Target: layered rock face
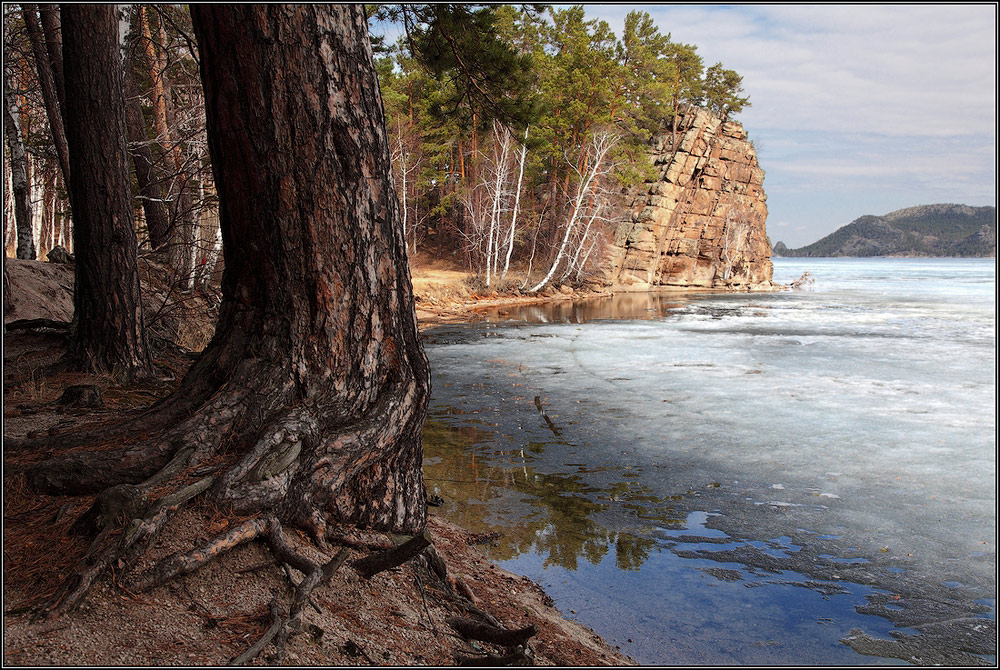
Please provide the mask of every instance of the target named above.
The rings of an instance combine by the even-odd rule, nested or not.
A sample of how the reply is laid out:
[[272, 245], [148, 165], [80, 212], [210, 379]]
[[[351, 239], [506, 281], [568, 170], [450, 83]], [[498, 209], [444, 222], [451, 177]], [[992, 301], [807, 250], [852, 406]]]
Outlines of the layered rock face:
[[757, 164], [756, 153], [740, 123], [723, 121], [702, 109], [690, 109], [680, 120], [676, 137], [669, 132], [653, 139], [650, 157], [657, 171], [656, 179], [643, 185], [635, 195], [629, 216], [618, 227], [603, 269], [603, 283], [621, 289], [641, 290], [659, 286], [746, 289], [770, 289], [772, 276], [771, 247], [764, 228], [767, 215], [766, 196], [763, 187], [764, 172]]

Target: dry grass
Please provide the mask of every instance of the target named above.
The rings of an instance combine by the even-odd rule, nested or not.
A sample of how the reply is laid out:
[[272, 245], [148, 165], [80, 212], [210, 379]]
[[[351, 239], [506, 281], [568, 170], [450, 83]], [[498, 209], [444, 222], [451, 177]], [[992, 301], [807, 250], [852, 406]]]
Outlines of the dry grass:
[[18, 411], [26, 406], [35, 406], [53, 401], [58, 397], [57, 390], [53, 383], [45, 376], [40, 366], [30, 366], [19, 360], [14, 366], [14, 371], [8, 376], [9, 380], [5, 385], [9, 389], [5, 396], [5, 411], [9, 412], [17, 408]]

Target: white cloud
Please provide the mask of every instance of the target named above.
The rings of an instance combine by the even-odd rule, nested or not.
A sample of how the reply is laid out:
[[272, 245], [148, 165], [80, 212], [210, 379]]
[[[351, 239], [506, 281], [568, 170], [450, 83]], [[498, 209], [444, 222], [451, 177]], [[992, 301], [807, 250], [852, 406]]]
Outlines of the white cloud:
[[[652, 15], [662, 32], [670, 32], [673, 40], [695, 44], [708, 66], [718, 61], [740, 73], [752, 106], [738, 115], [751, 136], [759, 140], [770, 214], [768, 228], [784, 236], [791, 247], [809, 243], [864, 214], [883, 214], [901, 207], [938, 202], [958, 202], [973, 205], [996, 204], [996, 115], [997, 9], [995, 5], [773, 5], [638, 6]], [[615, 8], [618, 29], [630, 7]]]
[[[653, 16], [662, 32], [670, 32], [673, 40], [696, 44], [707, 65], [718, 61], [742, 74], [753, 105], [740, 116], [748, 128], [830, 129], [847, 130], [863, 122], [870, 131], [894, 135], [929, 135], [987, 133], [995, 130], [996, 64], [996, 6], [989, 5], [782, 5], [692, 6], [636, 5]], [[587, 14], [604, 17], [618, 31], [630, 6], [590, 5]]]

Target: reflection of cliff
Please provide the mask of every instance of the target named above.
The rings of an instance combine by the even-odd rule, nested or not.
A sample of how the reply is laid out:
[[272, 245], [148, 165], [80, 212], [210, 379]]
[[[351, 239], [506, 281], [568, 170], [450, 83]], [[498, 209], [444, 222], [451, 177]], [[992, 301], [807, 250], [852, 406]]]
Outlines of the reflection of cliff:
[[490, 322], [513, 321], [531, 323], [581, 323], [605, 319], [652, 319], [661, 318], [672, 310], [685, 306], [691, 297], [675, 289], [661, 291], [634, 293], [522, 305], [514, 304], [475, 309], [475, 314]]
[[[535, 552], [546, 556], [545, 562], [576, 570], [580, 556], [596, 566], [614, 547], [616, 564], [620, 569], [637, 570], [647, 559], [657, 541], [608, 530], [594, 521], [594, 516], [608, 507], [600, 501], [629, 495], [619, 485], [615, 492], [603, 491], [588, 484], [580, 476], [538, 473], [531, 467], [499, 467], [477, 457], [475, 446], [487, 437], [483, 431], [454, 428], [429, 415], [424, 427], [424, 473], [429, 494], [441, 496], [446, 502], [437, 512], [450, 521], [474, 533], [497, 535], [497, 541], [489, 550], [490, 559], [506, 560], [527, 552]], [[487, 510], [499, 507], [512, 515], [509, 519], [491, 517]], [[505, 496], [504, 505], [488, 507], [487, 502]], [[543, 449], [544, 445], [533, 443], [527, 446], [527, 451]], [[644, 491], [639, 499], [646, 500], [649, 492]]]
[[643, 289], [653, 286], [769, 288], [772, 276], [771, 251], [765, 228], [767, 214], [766, 197], [763, 188], [764, 171], [758, 166], [755, 150], [740, 123], [720, 120], [705, 110], [693, 108], [684, 115], [674, 142], [670, 134], [658, 136], [651, 147], [651, 158], [658, 173], [654, 181], [645, 184], [634, 199], [630, 219], [618, 226], [608, 260], [604, 263], [604, 283], [622, 288]]

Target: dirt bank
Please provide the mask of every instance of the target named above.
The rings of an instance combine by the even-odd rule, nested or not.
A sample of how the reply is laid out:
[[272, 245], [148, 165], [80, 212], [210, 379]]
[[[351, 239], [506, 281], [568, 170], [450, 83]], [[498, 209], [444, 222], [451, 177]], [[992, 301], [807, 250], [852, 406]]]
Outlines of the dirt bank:
[[[269, 603], [288, 598], [287, 569], [276, 562], [267, 548], [254, 543], [243, 545], [193, 573], [136, 595], [115, 587], [113, 575], [100, 582], [80, 609], [52, 621], [36, 619], [32, 609], [45, 601], [87, 549], [87, 540], [65, 533], [74, 520], [90, 506], [94, 496], [45, 496], [28, 491], [16, 469], [35, 456], [4, 448], [4, 665], [223, 665], [247, 649], [270, 625]], [[350, 546], [347, 560], [328, 583], [315, 590], [300, 633], [290, 638], [282, 665], [453, 665], [465, 659], [482, 666], [512, 650], [458, 634], [454, 618], [486, 616], [505, 629], [536, 628], [520, 658], [544, 665], [618, 665], [631, 663], [588, 629], [564, 619], [538, 585], [490, 564], [476, 547], [477, 538], [433, 515], [433, 507], [427, 531], [445, 567], [424, 555], [365, 580], [350, 562], [401, 540], [381, 534], [366, 534]], [[161, 377], [124, 386], [105, 376], [60, 373], [49, 367], [63, 353], [63, 335], [55, 330], [4, 331], [4, 436], [21, 437], [52, 428], [121, 420], [169, 393], [193, 358], [177, 348], [165, 350], [156, 357]], [[70, 318], [72, 271], [70, 267], [9, 261], [16, 307], [3, 319]], [[464, 273], [437, 272], [415, 277], [422, 327], [442, 320], [455, 319], [476, 306], [520, 299], [479, 296], [466, 287]], [[196, 536], [201, 527], [223, 532], [229, 522], [224, 510], [196, 504], [178, 514], [143, 560], [149, 562], [179, 550], [189, 550], [205, 538]], [[54, 404], [66, 387], [74, 384], [92, 384], [101, 388], [104, 406], [82, 410]], [[210, 318], [213, 302], [209, 294], [187, 300], [187, 319]], [[308, 539], [286, 531], [287, 539], [315, 561], [326, 560]], [[203, 324], [191, 328], [179, 323], [170, 326], [190, 342], [205, 338]], [[267, 647], [254, 664], [273, 664]]]
[[439, 269], [431, 267], [417, 267], [412, 270], [412, 277], [418, 321], [421, 329], [444, 323], [466, 321], [474, 317], [476, 310], [505, 305], [522, 305], [561, 301], [566, 301], [612, 294], [611, 292], [592, 287], [549, 286], [537, 293], [522, 292], [515, 284], [509, 284], [502, 290], [481, 287], [473, 288], [472, 276], [468, 273], [451, 269]]

